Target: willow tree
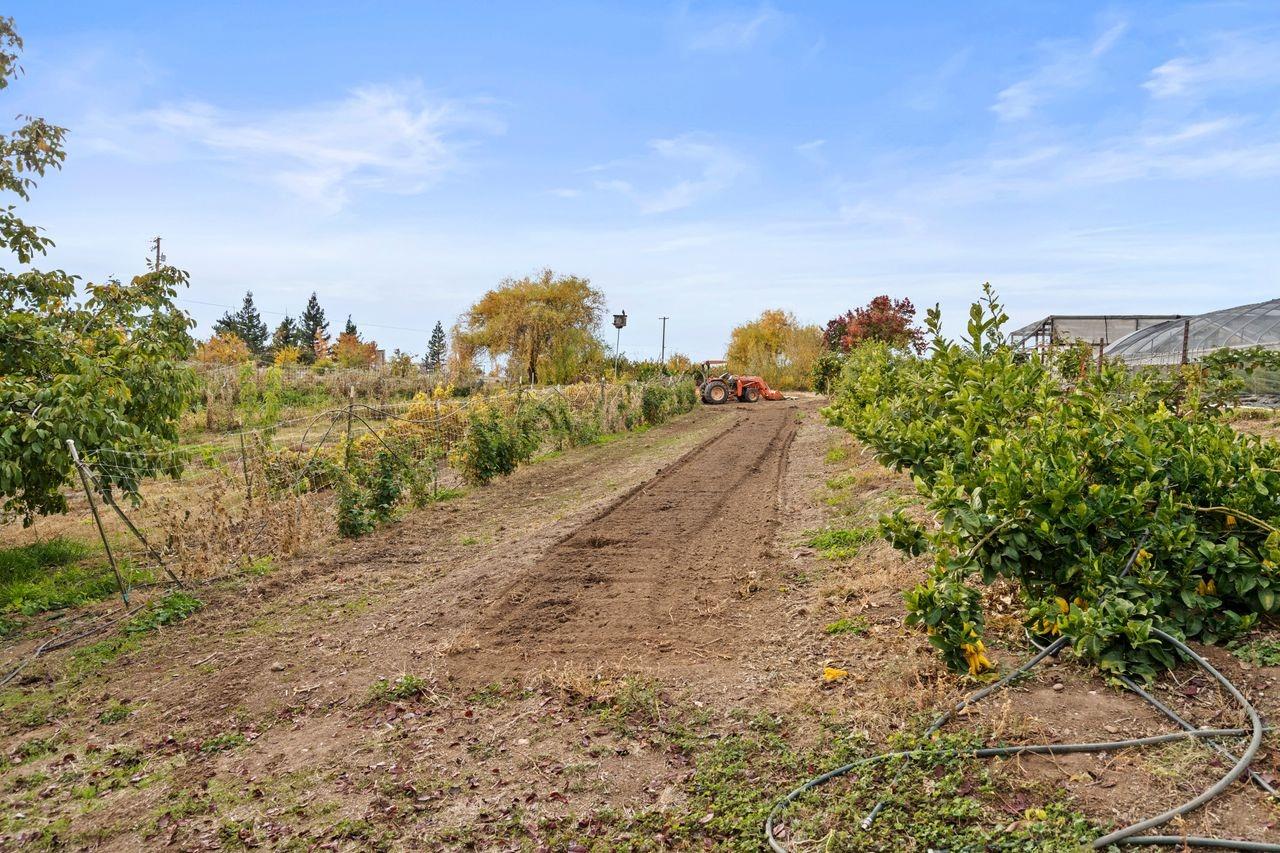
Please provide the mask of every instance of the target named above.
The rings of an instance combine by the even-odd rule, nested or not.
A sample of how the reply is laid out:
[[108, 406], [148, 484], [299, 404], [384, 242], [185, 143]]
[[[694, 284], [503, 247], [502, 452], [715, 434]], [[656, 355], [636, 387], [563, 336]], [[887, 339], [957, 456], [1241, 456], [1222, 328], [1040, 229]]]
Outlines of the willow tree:
[[575, 276], [557, 276], [548, 268], [538, 274], [520, 279], [506, 279], [496, 288], [485, 293], [460, 320], [457, 338], [471, 353], [488, 355], [493, 360], [506, 359], [508, 374], [536, 384], [544, 374], [552, 355], [560, 364], [566, 346], [576, 351], [600, 346], [596, 333], [604, 307], [604, 295], [586, 279]]
[[801, 325], [792, 313], [778, 309], [764, 310], [758, 319], [733, 328], [727, 355], [732, 372], [762, 376], [772, 386], [780, 388], [800, 388], [808, 386], [812, 364], [823, 348], [822, 331], [816, 326]]
[[[159, 263], [127, 284], [115, 280], [80, 285], [78, 278], [60, 270], [46, 271], [28, 267], [51, 246], [51, 240], [19, 217], [14, 204], [0, 205], [0, 243], [24, 269], [16, 273], [0, 267], [0, 509], [31, 522], [35, 516], [67, 510], [62, 490], [74, 473], [66, 440], [73, 439], [83, 456], [112, 463], [99, 468], [100, 486], [135, 493], [142, 478], [161, 471], [177, 473], [179, 457], [169, 452], [178, 436], [178, 420], [195, 392], [195, 376], [183, 362], [191, 355], [190, 318], [174, 304], [177, 288], [186, 284], [186, 273]], [[25, 202], [37, 179], [63, 163], [65, 130], [37, 118], [23, 117], [25, 123], [0, 137], [0, 191]], [[0, 90], [19, 73], [17, 58], [22, 45], [11, 18], [0, 18]]]

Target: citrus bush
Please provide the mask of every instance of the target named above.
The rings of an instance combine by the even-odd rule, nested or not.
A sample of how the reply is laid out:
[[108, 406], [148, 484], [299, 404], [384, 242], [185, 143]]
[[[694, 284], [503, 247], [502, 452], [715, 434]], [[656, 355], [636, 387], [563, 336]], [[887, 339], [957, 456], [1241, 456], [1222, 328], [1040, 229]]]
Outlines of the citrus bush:
[[1220, 417], [1218, 388], [1198, 370], [1130, 372], [1118, 364], [1083, 367], [1078, 359], [1015, 352], [1003, 339], [1006, 318], [990, 289], [971, 309], [966, 336], [959, 344], [942, 339], [938, 309], [928, 312], [933, 351], [923, 360], [872, 344], [851, 351], [827, 417], [873, 448], [883, 463], [910, 472], [939, 524], [928, 531], [899, 512], [881, 521], [883, 533], [907, 552], [935, 555], [929, 579], [905, 595], [909, 622], [923, 626], [950, 666], [977, 676], [993, 667], [983, 641], [982, 585], [1002, 576], [1019, 582], [1029, 630], [1042, 636], [1069, 635], [1081, 657], [1097, 662], [1104, 671], [1148, 677], [1174, 663], [1172, 653], [1149, 634], [1152, 627], [1207, 642], [1237, 636], [1280, 605], [1280, 446], [1238, 433]]

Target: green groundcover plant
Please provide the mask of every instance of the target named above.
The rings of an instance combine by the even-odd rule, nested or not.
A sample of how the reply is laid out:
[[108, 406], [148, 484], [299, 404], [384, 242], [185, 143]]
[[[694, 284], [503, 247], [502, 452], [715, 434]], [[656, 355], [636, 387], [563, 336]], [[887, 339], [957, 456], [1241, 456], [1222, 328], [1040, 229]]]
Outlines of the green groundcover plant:
[[884, 463], [910, 473], [939, 524], [927, 530], [900, 511], [881, 520], [881, 529], [895, 545], [914, 554], [929, 552], [936, 558], [928, 579], [905, 595], [910, 623], [924, 626], [951, 667], [979, 676], [993, 667], [983, 642], [982, 585], [1004, 576], [1019, 583], [1027, 629], [1040, 637], [1069, 635], [1077, 653], [1107, 671], [1148, 678], [1175, 663], [1173, 653], [1150, 634], [1152, 626], [1209, 643], [1238, 636], [1280, 605], [1280, 445], [1236, 432], [1220, 415], [1235, 363], [1134, 372], [1111, 362], [1098, 367], [1079, 347], [1029, 355], [1010, 348], [1001, 331], [1007, 318], [989, 286], [970, 312], [966, 334], [959, 343], [942, 338], [939, 310], [928, 312], [932, 351], [923, 359], [871, 343], [851, 351], [826, 416], [870, 446]]

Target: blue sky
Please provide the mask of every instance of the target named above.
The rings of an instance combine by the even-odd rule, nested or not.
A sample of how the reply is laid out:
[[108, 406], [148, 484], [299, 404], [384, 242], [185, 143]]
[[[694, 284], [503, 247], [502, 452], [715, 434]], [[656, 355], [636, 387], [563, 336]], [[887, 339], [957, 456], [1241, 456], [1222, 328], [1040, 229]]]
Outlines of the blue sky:
[[163, 235], [169, 259], [193, 274], [187, 306], [206, 333], [210, 322], [251, 287], [271, 326], [317, 290], [335, 328], [350, 314], [380, 344], [420, 353], [436, 319], [448, 325], [486, 288], [545, 266], [589, 277], [631, 319], [621, 346], [631, 356], [657, 355], [659, 315], [669, 315], [668, 346], [699, 358], [719, 356], [733, 325], [774, 306], [817, 324], [880, 293], [910, 297], [920, 308], [940, 301], [953, 329], [983, 280], [994, 282], [1017, 324], [1047, 313], [1193, 312], [1280, 296], [1280, 15], [1275, 3], [626, 3], [14, 3], [9, 7], [26, 42], [25, 77], [1, 94], [9, 113], [35, 113], [71, 128], [67, 167], [44, 181], [25, 213], [58, 243], [47, 262], [92, 279], [140, 272], [150, 237]]

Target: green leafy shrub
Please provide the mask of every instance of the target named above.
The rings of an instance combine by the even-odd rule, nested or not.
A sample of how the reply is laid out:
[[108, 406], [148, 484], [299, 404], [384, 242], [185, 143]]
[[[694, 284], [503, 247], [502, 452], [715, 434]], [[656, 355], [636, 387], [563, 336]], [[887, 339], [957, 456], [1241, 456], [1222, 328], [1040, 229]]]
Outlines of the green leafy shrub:
[[650, 384], [645, 386], [641, 394], [641, 410], [644, 421], [650, 425], [656, 425], [661, 423], [667, 418], [668, 412], [673, 402], [673, 394], [670, 389], [658, 384]]
[[402, 464], [388, 451], [384, 449], [377, 452], [368, 487], [367, 506], [375, 521], [384, 522], [391, 517], [403, 491]]
[[558, 394], [554, 394], [540, 404], [547, 427], [547, 432], [555, 449], [561, 450], [570, 447], [588, 445], [598, 440], [603, 430], [599, 411], [589, 409], [576, 414], [565, 399]]
[[811, 386], [814, 391], [821, 394], [829, 394], [835, 388], [837, 380], [843, 367], [844, 359], [840, 353], [833, 351], [824, 351], [815, 359], [811, 368]]
[[1223, 392], [1213, 376], [1198, 370], [1128, 372], [1121, 364], [1087, 365], [1071, 354], [1014, 353], [1000, 331], [1006, 317], [990, 289], [972, 308], [962, 343], [942, 339], [938, 310], [928, 312], [934, 349], [924, 360], [869, 344], [851, 351], [827, 419], [852, 431], [887, 464], [910, 472], [940, 524], [929, 532], [899, 514], [882, 520], [882, 529], [899, 548], [936, 557], [929, 579], [906, 595], [909, 623], [923, 626], [951, 666], [978, 675], [991, 667], [984, 643], [980, 585], [1002, 576], [1019, 581], [1029, 629], [1042, 636], [1070, 635], [1077, 652], [1109, 672], [1147, 676], [1174, 663], [1173, 654], [1150, 635], [1151, 626], [1207, 642], [1237, 636], [1280, 605], [1280, 446], [1238, 433], [1218, 415]]
[[340, 536], [346, 538], [357, 538], [373, 531], [376, 526], [372, 513], [369, 511], [364, 494], [357, 484], [346, 478], [339, 487], [337, 505], [337, 529]]
[[532, 458], [540, 442], [536, 427], [535, 414], [532, 409], [522, 408], [512, 415], [504, 415], [491, 406], [471, 414], [467, 430], [454, 455], [454, 461], [468, 482], [483, 485], [498, 476], [510, 475], [519, 464]]

